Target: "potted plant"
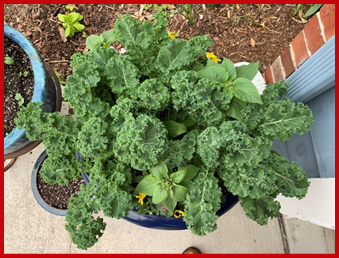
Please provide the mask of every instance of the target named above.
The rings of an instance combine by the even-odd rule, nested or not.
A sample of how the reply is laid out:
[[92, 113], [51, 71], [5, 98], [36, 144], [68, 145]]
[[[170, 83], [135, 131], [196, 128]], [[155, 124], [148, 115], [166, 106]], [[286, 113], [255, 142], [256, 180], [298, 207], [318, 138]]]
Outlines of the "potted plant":
[[48, 158], [46, 151], [45, 149], [39, 156], [36, 161], [34, 165], [32, 170], [31, 181], [31, 186], [33, 194], [38, 204], [45, 210], [49, 212], [54, 215], [62, 216], [66, 216], [69, 199], [72, 195], [76, 196], [81, 184], [85, 183], [84, 179], [80, 178], [77, 180], [70, 181], [67, 185], [49, 184], [44, 181], [40, 175], [40, 171], [44, 163]]
[[[105, 229], [103, 218], [92, 216], [100, 211], [108, 217], [125, 218], [132, 212], [162, 218], [182, 219], [187, 227], [196, 235], [203, 235], [216, 229], [217, 213], [230, 196], [236, 196], [248, 217], [263, 225], [271, 218], [278, 216], [280, 205], [275, 199], [279, 193], [289, 197], [303, 198], [310, 184], [301, 167], [297, 163], [292, 163], [271, 149], [273, 139], [284, 141], [296, 133], [300, 134], [309, 130], [313, 120], [311, 110], [302, 103], [295, 104], [287, 96], [288, 83], [282, 82], [268, 85], [261, 96], [251, 81], [258, 71], [258, 63], [237, 67], [229, 60], [205, 51], [214, 42], [207, 36], [198, 36], [187, 40], [177, 39], [166, 31], [167, 20], [156, 13], [154, 22], [142, 22], [129, 16], [120, 17], [114, 24], [114, 29], [97, 36], [89, 37], [86, 43], [90, 51], [86, 53], [75, 53], [72, 58], [73, 74], [68, 77], [63, 96], [74, 109], [74, 116], [64, 118], [57, 113], [41, 113], [38, 103], [31, 103], [20, 111], [17, 124], [27, 129], [27, 136], [32, 140], [43, 139], [49, 157], [42, 166], [41, 177], [54, 183], [64, 184], [79, 177], [83, 171], [89, 179], [87, 184], [82, 185], [77, 198], [71, 198], [66, 217], [66, 229], [71, 233], [73, 242], [82, 250], [94, 245]], [[116, 40], [126, 48], [126, 53], [122, 54], [109, 47]]]
[[[34, 88], [32, 97], [30, 101], [35, 102], [42, 102], [43, 104], [42, 108], [44, 112], [49, 112], [60, 111], [61, 105], [61, 90], [58, 79], [50, 66], [44, 62], [42, 60], [38, 52], [31, 42], [21, 33], [8, 25], [4, 24], [4, 37], [14, 44], [18, 45], [20, 50], [22, 49], [29, 59], [30, 65], [32, 69], [32, 76]], [[20, 130], [16, 127], [8, 133], [10, 134], [4, 136], [4, 159], [13, 159], [31, 150], [41, 142], [41, 141], [30, 142], [26, 137], [24, 128]], [[10, 57], [5, 58], [5, 65], [9, 65], [15, 62], [19, 62], [22, 60], [14, 60]], [[17, 76], [27, 77], [28, 71], [23, 71], [21, 75], [17, 70]], [[9, 96], [5, 95], [5, 99], [14, 98], [13, 93]], [[24, 102], [28, 102], [27, 98]]]

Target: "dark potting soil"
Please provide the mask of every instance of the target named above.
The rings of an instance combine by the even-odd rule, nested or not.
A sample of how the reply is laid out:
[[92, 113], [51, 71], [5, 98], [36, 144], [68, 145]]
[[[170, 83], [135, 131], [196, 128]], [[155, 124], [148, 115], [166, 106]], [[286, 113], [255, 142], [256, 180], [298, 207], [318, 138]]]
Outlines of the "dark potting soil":
[[41, 177], [39, 172], [38, 171], [37, 180], [37, 184], [39, 192], [42, 198], [46, 203], [55, 208], [62, 209], [66, 210], [68, 206], [69, 200], [72, 195], [77, 196], [78, 191], [80, 190], [80, 186], [81, 184], [85, 184], [85, 181], [81, 178], [77, 180], [73, 181], [71, 181], [68, 185], [62, 186], [56, 184], [52, 185], [46, 183]]
[[19, 105], [18, 100], [14, 99], [16, 94], [20, 94], [25, 100], [24, 105], [27, 105], [31, 100], [33, 95], [34, 87], [34, 77], [32, 68], [30, 62], [29, 58], [22, 48], [17, 44], [8, 38], [4, 36], [4, 56], [10, 57], [14, 60], [14, 64], [9, 65], [4, 63], [4, 137], [8, 135], [16, 126], [14, 120], [19, 109]]

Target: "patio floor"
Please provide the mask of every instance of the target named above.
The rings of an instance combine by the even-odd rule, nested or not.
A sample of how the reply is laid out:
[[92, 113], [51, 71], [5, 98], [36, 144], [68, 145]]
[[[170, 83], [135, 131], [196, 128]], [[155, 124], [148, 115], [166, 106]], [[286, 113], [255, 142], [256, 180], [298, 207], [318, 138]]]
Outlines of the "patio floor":
[[70, 236], [64, 227], [65, 223], [65, 217], [53, 215], [41, 208], [34, 198], [31, 188], [31, 173], [36, 159], [45, 148], [42, 143], [31, 152], [19, 157], [12, 167], [4, 175], [4, 253], [135, 253], [162, 254], [166, 253], [181, 254], [188, 246], [194, 246], [198, 248], [204, 253], [317, 253], [335, 253], [335, 231], [303, 221], [282, 216], [280, 220], [276, 219], [270, 220], [267, 226], [260, 226], [255, 222], [247, 218], [239, 204], [218, 219], [218, 230], [203, 237], [192, 235], [189, 230], [173, 231], [166, 231], [150, 229], [137, 226], [124, 220], [117, 220], [104, 217], [107, 226], [105, 232], [96, 245], [86, 251], [80, 250], [71, 242]]

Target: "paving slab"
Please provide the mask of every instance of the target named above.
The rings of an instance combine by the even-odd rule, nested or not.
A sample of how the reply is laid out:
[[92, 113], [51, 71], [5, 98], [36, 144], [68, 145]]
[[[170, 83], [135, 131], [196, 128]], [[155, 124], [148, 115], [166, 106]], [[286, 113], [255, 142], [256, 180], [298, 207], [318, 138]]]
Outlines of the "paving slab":
[[335, 252], [335, 230], [334, 230], [316, 225], [309, 222], [294, 218], [288, 218], [284, 217], [284, 221], [286, 232], [290, 253], [299, 254], [334, 254]]
[[279, 227], [278, 221], [274, 220], [270, 221], [267, 226], [260, 226], [255, 222], [247, 218], [239, 203], [228, 212], [219, 218], [217, 224], [217, 230], [204, 236], [195, 236], [188, 230], [180, 230], [170, 231], [150, 229], [138, 226], [124, 220], [104, 218], [107, 224], [106, 229], [103, 235], [96, 245], [86, 251], [82, 251], [78, 249], [72, 244], [72, 253], [138, 253], [142, 254], [147, 253], [151, 254], [158, 253], [162, 253], [181, 254], [188, 246], [194, 246], [200, 249], [204, 253], [218, 254], [225, 253], [284, 253], [284, 250]]

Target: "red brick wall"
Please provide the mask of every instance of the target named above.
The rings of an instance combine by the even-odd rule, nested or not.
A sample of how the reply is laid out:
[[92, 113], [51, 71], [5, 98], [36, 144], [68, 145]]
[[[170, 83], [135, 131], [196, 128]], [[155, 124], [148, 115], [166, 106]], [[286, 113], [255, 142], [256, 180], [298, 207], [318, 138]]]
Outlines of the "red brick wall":
[[321, 8], [308, 22], [304, 27], [304, 28], [293, 40], [289, 45], [271, 65], [264, 73], [267, 84], [273, 83], [279, 81], [284, 80], [296, 70], [325, 43], [335, 34], [335, 4], [324, 4]]

